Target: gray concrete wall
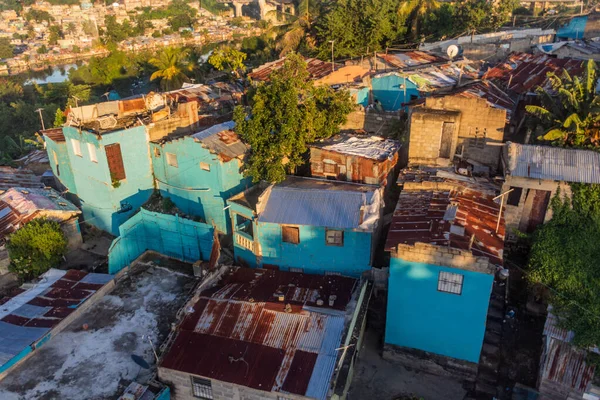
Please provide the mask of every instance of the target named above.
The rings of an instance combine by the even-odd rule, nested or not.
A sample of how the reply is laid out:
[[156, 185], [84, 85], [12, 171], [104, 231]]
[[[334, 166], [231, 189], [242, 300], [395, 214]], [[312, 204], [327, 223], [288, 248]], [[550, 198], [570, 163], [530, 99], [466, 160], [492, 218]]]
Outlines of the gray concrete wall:
[[374, 110], [365, 111], [364, 108], [360, 110], [355, 110], [348, 115], [346, 123], [341, 126], [341, 130], [364, 130], [368, 133], [375, 134], [382, 136], [390, 136], [396, 138], [400, 132], [402, 122], [401, 120], [402, 112], [378, 112]]
[[[409, 128], [410, 136], [408, 152], [408, 161], [410, 165], [448, 165], [452, 159], [456, 148], [457, 134], [459, 130], [461, 117], [460, 112], [455, 111], [437, 110], [426, 108], [416, 108], [411, 113], [409, 121]], [[451, 153], [449, 159], [439, 158], [441, 140], [443, 125], [446, 122], [450, 122], [455, 124], [453, 142], [451, 148]]]

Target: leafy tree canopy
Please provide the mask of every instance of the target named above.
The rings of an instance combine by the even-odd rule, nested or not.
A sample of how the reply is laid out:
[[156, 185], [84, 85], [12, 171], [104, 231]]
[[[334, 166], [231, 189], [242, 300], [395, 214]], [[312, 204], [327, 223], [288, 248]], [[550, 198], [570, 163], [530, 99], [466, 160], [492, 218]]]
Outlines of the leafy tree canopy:
[[573, 185], [573, 202], [561, 198], [559, 193], [552, 201], [553, 218], [534, 232], [529, 264], [530, 272], [529, 278], [533, 282], [538, 282], [555, 289], [550, 300], [562, 326], [575, 332], [574, 344], [583, 347], [596, 346], [600, 341], [600, 244], [600, 185]]
[[542, 106], [530, 105], [526, 107], [527, 112], [532, 115], [543, 130], [543, 134], [538, 139], [544, 141], [548, 141], [561, 146], [586, 147], [600, 147], [600, 96], [595, 92], [598, 81], [598, 73], [596, 63], [590, 59], [586, 64], [585, 71], [582, 76], [571, 77], [565, 70], [561, 77], [549, 72], [548, 77], [554, 93], [549, 93], [543, 88], [538, 88], [537, 92], [541, 100]]
[[221, 71], [224, 70], [232, 71], [237, 76], [239, 76], [239, 71], [245, 71], [246, 68], [244, 62], [247, 56], [246, 54], [230, 46], [224, 46], [212, 52], [207, 62], [216, 69]]
[[304, 59], [293, 52], [287, 58], [283, 67], [271, 74], [269, 82], [259, 86], [251, 99], [251, 112], [249, 116], [241, 106], [235, 109], [234, 116], [236, 131], [244, 141], [250, 145], [250, 151], [244, 166], [245, 176], [252, 176], [254, 183], [264, 179], [269, 182], [278, 182], [284, 180], [286, 175], [304, 162], [303, 155], [307, 150], [307, 144], [334, 135], [354, 106], [347, 91], [336, 92], [326, 86], [315, 87], [309, 76]]
[[38, 276], [45, 272], [49, 269], [58, 265], [67, 248], [67, 241], [64, 234], [61, 229], [59, 223], [46, 219], [34, 219], [10, 236], [7, 247], [11, 261], [9, 269], [24, 278], [33, 278]]
[[181, 48], [169, 47], [163, 49], [154, 57], [149, 60], [149, 63], [157, 69], [150, 77], [151, 80], [160, 80], [161, 85], [164, 89], [169, 90], [179, 89], [187, 78], [185, 73], [193, 70], [193, 65], [189, 60], [189, 50]]
[[0, 59], [10, 58], [13, 57], [14, 46], [11, 45], [10, 40], [11, 39], [5, 38], [0, 38]]

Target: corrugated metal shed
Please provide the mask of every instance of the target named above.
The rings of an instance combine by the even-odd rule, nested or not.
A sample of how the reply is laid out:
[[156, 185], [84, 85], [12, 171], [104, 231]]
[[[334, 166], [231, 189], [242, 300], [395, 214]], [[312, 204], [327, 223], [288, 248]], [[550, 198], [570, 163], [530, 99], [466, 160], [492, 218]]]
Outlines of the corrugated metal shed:
[[375, 190], [366, 193], [347, 191], [309, 190], [275, 186], [271, 191], [264, 210], [259, 217], [259, 222], [267, 222], [281, 224], [305, 225], [345, 229], [351, 229], [358, 228], [361, 223], [361, 208], [370, 204]]
[[398, 141], [378, 136], [364, 135], [340, 134], [326, 140], [312, 144], [310, 147], [316, 147], [342, 154], [362, 157], [380, 161], [393, 158], [402, 145]]
[[[292, 393], [325, 400], [335, 368], [337, 353], [345, 326], [345, 317], [356, 283], [355, 279], [338, 276], [319, 276], [288, 272], [256, 269], [236, 268], [223, 278], [217, 286], [200, 294], [192, 312], [188, 314], [180, 325], [177, 337], [162, 359], [159, 367], [172, 369], [270, 392]], [[330, 307], [327, 301], [332, 294], [336, 296], [334, 305]], [[317, 306], [317, 299], [325, 300], [323, 305]], [[285, 300], [279, 301], [281, 295]]]
[[[558, 339], [550, 338], [548, 342], [541, 373], [542, 379], [558, 384], [564, 388], [568, 388], [580, 393], [584, 392], [594, 376], [595, 367], [586, 363], [586, 352], [578, 349], [573, 346]], [[543, 393], [548, 390], [554, 392], [553, 388], [547, 388], [543, 381], [540, 386], [540, 392]]]
[[507, 175], [537, 179], [563, 181], [577, 183], [600, 183], [600, 153], [593, 151], [534, 145], [527, 145], [508, 142], [507, 147], [508, 156]]
[[562, 341], [567, 343], [571, 343], [574, 337], [574, 332], [565, 329], [558, 326], [558, 318], [554, 314], [549, 311], [545, 322], [544, 329], [544, 335], [550, 338], [554, 338]]
[[44, 186], [41, 182], [40, 177], [36, 176], [33, 172], [27, 169], [18, 169], [5, 166], [0, 166], [0, 192], [14, 187], [37, 188], [43, 188]]

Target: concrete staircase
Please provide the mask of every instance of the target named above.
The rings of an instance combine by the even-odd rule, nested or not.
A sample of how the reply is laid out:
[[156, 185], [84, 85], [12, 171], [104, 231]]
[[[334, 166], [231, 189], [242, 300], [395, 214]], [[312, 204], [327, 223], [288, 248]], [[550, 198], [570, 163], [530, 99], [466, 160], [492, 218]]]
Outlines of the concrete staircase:
[[503, 332], [505, 312], [506, 286], [505, 282], [495, 280], [494, 283], [489, 306], [485, 334], [474, 389], [465, 398], [465, 400], [490, 400], [498, 396], [498, 370], [500, 363], [500, 346]]

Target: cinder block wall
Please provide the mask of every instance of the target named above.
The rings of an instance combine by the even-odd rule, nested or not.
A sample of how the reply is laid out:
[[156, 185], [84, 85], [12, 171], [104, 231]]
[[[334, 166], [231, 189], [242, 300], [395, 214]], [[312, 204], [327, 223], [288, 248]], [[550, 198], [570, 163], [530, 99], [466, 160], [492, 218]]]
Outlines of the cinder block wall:
[[[485, 99], [464, 97], [458, 96], [432, 97], [426, 98], [426, 107], [441, 110], [452, 110], [459, 111], [461, 115], [460, 125], [458, 129], [458, 139], [454, 148], [463, 147], [463, 156], [470, 159], [488, 166], [495, 172], [498, 168], [504, 135], [504, 131], [506, 123], [506, 111], [498, 108], [491, 107]], [[480, 138], [485, 135], [484, 145], [478, 147], [475, 139], [478, 134]]]
[[[409, 125], [410, 135], [408, 156], [409, 164], [427, 164], [440, 165], [448, 162], [448, 159], [439, 159], [443, 122], [451, 122], [455, 124], [455, 136], [459, 126], [461, 117], [460, 113], [453, 111], [437, 110], [426, 108], [419, 108], [412, 111]], [[451, 159], [455, 148], [454, 144], [451, 151]], [[453, 143], [457, 140], [455, 137]]]
[[495, 273], [495, 268], [486, 257], [476, 257], [470, 251], [457, 249], [441, 246], [432, 245], [423, 243], [417, 243], [414, 245], [398, 244], [394, 256], [410, 262], [424, 263], [457, 268], [464, 270], [493, 274]]

